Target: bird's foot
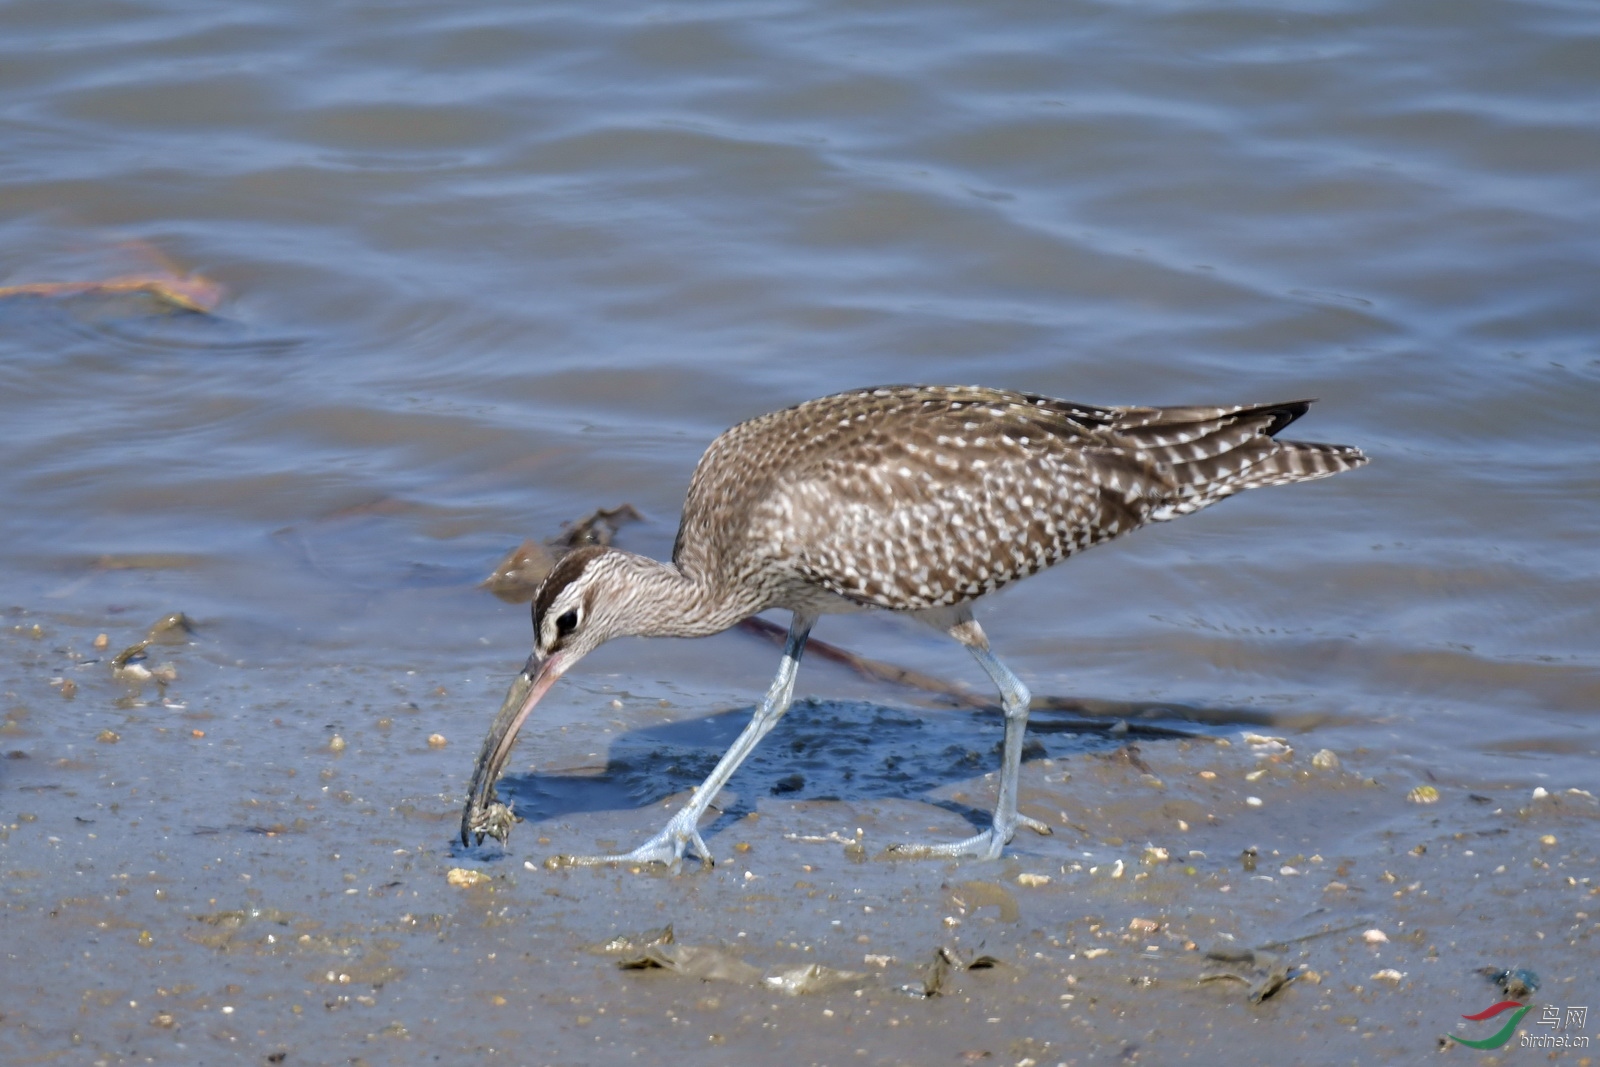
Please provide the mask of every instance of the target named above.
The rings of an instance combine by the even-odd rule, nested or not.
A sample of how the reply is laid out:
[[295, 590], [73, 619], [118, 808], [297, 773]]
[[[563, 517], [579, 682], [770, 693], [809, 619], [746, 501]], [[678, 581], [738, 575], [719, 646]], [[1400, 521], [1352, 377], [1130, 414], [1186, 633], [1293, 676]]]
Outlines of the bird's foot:
[[984, 860], [999, 859], [1006, 844], [1011, 841], [1018, 827], [1025, 827], [1039, 834], [1048, 835], [1054, 831], [1047, 824], [1024, 815], [1016, 814], [1012, 818], [1000, 821], [994, 827], [965, 840], [940, 844], [900, 843], [888, 845], [886, 851], [891, 858], [922, 858], [937, 859], [966, 858]]
[[964, 840], [938, 844], [916, 843], [897, 843], [887, 846], [886, 853], [891, 858], [922, 859], [968, 859], [991, 860], [999, 858], [1007, 841], [1006, 837], [991, 829]]
[[686, 810], [677, 815], [656, 835], [634, 850], [625, 854], [594, 856], [556, 856], [547, 861], [548, 867], [595, 866], [614, 864], [663, 864], [675, 871], [680, 868], [686, 854], [691, 853], [708, 869], [716, 864], [696, 826], [697, 818], [684, 818], [690, 813]]

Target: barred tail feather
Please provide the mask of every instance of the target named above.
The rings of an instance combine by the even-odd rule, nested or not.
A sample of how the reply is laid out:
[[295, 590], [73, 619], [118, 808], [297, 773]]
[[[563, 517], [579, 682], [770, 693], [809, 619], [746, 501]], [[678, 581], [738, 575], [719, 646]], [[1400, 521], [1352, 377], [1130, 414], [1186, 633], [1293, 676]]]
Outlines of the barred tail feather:
[[1283, 440], [1261, 437], [1248, 444], [1204, 460], [1182, 464], [1173, 469], [1181, 483], [1173, 500], [1152, 510], [1150, 521], [1163, 521], [1194, 512], [1244, 490], [1320, 479], [1363, 466], [1369, 461], [1361, 449], [1351, 446]]

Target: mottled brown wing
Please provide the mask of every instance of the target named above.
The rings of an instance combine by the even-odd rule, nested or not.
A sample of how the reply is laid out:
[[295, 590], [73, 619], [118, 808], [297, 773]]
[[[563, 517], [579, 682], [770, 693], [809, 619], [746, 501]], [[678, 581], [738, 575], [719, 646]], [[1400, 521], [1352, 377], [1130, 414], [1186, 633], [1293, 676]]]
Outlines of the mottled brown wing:
[[1324, 476], [1365, 462], [1358, 449], [1277, 441], [1271, 436], [1305, 412], [1308, 402], [1232, 407], [1108, 408], [980, 387], [898, 386], [829, 396], [747, 422], [725, 433], [709, 448], [693, 479], [674, 558], [684, 569], [716, 568], [725, 573], [790, 574], [859, 603], [899, 610], [914, 610], [968, 601], [1138, 526], [1186, 514], [1247, 488]]

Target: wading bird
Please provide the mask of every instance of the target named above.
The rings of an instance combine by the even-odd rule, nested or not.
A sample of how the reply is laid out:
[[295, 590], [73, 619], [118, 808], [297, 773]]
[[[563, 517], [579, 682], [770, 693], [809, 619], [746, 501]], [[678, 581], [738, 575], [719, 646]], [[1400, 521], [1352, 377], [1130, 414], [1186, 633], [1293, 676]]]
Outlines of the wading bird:
[[521, 725], [554, 682], [602, 642], [624, 635], [693, 637], [714, 634], [769, 608], [793, 613], [779, 670], [750, 722], [689, 801], [658, 834], [628, 854], [570, 859], [572, 863], [657, 862], [678, 865], [689, 850], [707, 866], [714, 862], [698, 830], [699, 820], [736, 769], [790, 706], [799, 661], [813, 623], [824, 614], [876, 608], [911, 614], [950, 635], [973, 655], [1000, 692], [1005, 725], [999, 794], [990, 828], [964, 841], [890, 847], [905, 856], [997, 858], [1020, 825], [1048, 834], [1049, 828], [1017, 811], [1018, 770], [1031, 695], [996, 655], [972, 614], [973, 601], [1074, 554], [1145, 525], [1194, 512], [1243, 490], [1327, 477], [1367, 462], [1355, 447], [1280, 440], [1274, 436], [1307, 411], [1310, 401], [1214, 407], [1101, 407], [982, 387], [901, 386], [853, 391], [814, 400], [737, 425], [713, 441], [692, 476], [670, 564], [611, 548], [583, 547], [564, 556], [543, 581], [532, 604], [534, 650], [492, 725], [475, 770], [461, 824], [461, 839], [508, 836], [514, 817], [493, 791]]

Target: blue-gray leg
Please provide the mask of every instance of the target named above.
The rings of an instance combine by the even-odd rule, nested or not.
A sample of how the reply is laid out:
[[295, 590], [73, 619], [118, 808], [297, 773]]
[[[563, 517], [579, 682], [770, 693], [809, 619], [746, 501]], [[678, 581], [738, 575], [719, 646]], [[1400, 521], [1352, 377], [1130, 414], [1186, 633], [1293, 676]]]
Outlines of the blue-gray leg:
[[689, 801], [658, 834], [629, 854], [588, 857], [557, 857], [554, 862], [560, 865], [595, 865], [613, 863], [663, 863], [676, 868], [690, 850], [707, 867], [715, 863], [698, 830], [699, 820], [729, 779], [759, 742], [776, 724], [790, 706], [798, 667], [814, 618], [796, 613], [791, 622], [779, 671], [749, 723], [723, 756], [706, 780], [694, 792]]
[[1021, 756], [1031, 695], [1021, 681], [993, 654], [981, 629], [969, 616], [949, 628], [950, 635], [967, 647], [997, 687], [1001, 698], [1005, 727], [999, 795], [990, 829], [969, 839], [943, 844], [900, 844], [888, 846], [892, 855], [912, 857], [997, 859], [1020, 825], [1045, 835], [1052, 832], [1048, 825], [1020, 814], [1017, 809]]

